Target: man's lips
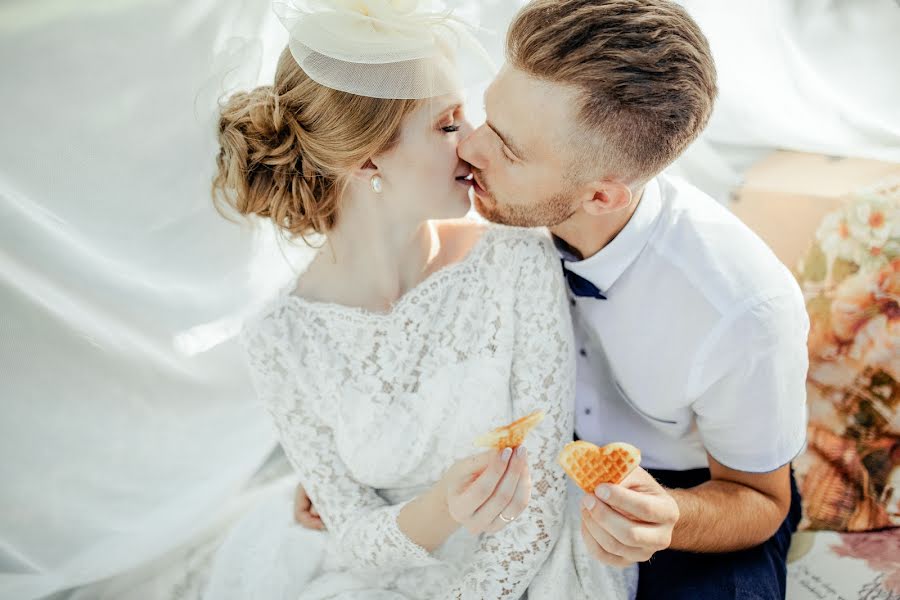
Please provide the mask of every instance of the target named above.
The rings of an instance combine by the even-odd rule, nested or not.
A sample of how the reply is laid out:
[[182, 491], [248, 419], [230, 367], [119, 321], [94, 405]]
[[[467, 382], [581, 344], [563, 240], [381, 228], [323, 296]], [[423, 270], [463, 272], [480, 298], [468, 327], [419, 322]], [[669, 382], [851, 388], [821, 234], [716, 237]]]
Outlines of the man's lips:
[[484, 187], [480, 184], [477, 175], [473, 174], [473, 188], [474, 192], [483, 196], [488, 194]]

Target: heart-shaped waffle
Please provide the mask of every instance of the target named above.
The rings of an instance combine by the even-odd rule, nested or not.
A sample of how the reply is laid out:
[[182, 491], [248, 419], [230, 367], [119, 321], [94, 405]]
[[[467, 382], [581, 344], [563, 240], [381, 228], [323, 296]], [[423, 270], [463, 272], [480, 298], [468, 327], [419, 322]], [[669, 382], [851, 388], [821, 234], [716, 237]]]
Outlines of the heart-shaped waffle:
[[560, 453], [558, 461], [569, 476], [587, 493], [592, 494], [597, 486], [602, 483], [616, 484], [623, 480], [633, 469], [639, 465], [641, 456], [639, 449], [629, 444], [620, 442], [611, 443], [601, 447], [585, 441], [575, 441], [567, 444]]
[[514, 448], [521, 445], [528, 433], [542, 421], [546, 413], [542, 410], [537, 410], [507, 425], [495, 429], [477, 438], [474, 443], [478, 446], [494, 448], [501, 450], [507, 448]]

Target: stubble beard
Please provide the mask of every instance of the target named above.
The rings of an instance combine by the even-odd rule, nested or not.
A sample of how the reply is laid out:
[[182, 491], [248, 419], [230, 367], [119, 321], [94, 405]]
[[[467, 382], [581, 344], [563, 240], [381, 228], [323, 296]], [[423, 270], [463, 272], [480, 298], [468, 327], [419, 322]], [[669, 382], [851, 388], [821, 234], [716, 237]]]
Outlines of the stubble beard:
[[492, 193], [486, 202], [480, 197], [476, 195], [474, 199], [474, 206], [479, 214], [488, 221], [504, 225], [520, 227], [554, 227], [569, 219], [576, 212], [570, 193], [560, 192], [555, 194], [546, 200], [542, 200], [529, 205], [506, 205], [498, 204]]

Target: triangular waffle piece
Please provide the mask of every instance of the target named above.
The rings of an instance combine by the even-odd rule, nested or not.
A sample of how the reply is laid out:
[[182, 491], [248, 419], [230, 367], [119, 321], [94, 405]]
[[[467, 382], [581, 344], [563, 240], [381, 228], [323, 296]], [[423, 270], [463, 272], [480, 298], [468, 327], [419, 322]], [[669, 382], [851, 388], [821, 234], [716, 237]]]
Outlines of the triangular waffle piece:
[[495, 429], [488, 433], [481, 436], [474, 441], [475, 445], [484, 447], [495, 448], [499, 450], [507, 448], [514, 448], [522, 444], [528, 433], [542, 421], [546, 413], [542, 410], [537, 410], [507, 425]]
[[593, 494], [596, 487], [602, 483], [616, 484], [623, 480], [633, 469], [639, 465], [641, 456], [639, 449], [629, 444], [620, 442], [612, 443], [599, 447], [583, 440], [567, 443], [557, 459], [559, 463], [570, 477], [588, 494]]

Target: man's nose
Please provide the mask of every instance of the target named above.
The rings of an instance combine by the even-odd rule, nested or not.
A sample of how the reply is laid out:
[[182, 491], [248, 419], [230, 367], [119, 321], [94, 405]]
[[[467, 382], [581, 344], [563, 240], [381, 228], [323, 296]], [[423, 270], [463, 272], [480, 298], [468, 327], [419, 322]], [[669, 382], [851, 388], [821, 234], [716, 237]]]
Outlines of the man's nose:
[[469, 120], [464, 118], [459, 122], [460, 130], [460, 139], [466, 139], [476, 130], [472, 124]]
[[477, 129], [472, 129], [471, 125], [467, 124], [468, 130], [467, 134], [460, 141], [457, 148], [457, 152], [460, 159], [478, 168], [484, 168], [483, 153], [479, 151], [479, 143], [481, 127]]

